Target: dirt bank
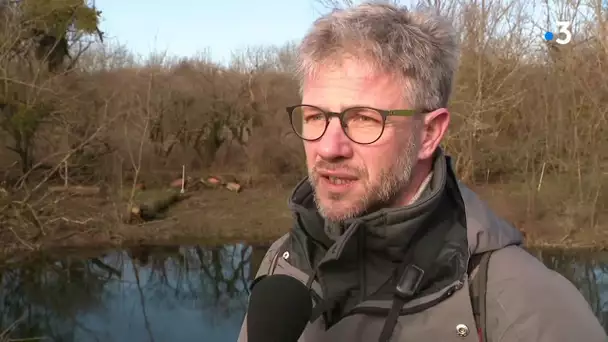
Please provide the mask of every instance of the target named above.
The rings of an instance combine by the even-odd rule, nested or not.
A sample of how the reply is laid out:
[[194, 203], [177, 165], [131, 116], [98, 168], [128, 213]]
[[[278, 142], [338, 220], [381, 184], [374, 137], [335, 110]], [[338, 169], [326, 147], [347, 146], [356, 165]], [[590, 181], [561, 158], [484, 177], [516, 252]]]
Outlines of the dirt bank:
[[[287, 199], [291, 189], [267, 185], [261, 187], [245, 189], [238, 193], [222, 189], [204, 189], [193, 192], [189, 197], [170, 208], [164, 218], [140, 224], [124, 224], [119, 216], [125, 209], [124, 203], [119, 204], [110, 197], [103, 198], [91, 197], [69, 197], [55, 203], [55, 209], [61, 206], [62, 214], [54, 219], [57, 224], [50, 227], [39, 227], [32, 225], [5, 227], [1, 236], [3, 243], [0, 257], [9, 257], [23, 252], [62, 247], [82, 247], [95, 248], [139, 244], [190, 243], [205, 243], [210, 244], [242, 241], [250, 243], [266, 244], [291, 229], [291, 215], [287, 208]], [[581, 223], [569, 221], [567, 217], [555, 215], [547, 215], [537, 218], [523, 215], [526, 211], [513, 188], [485, 187], [475, 187], [476, 191], [499, 213], [518, 226], [526, 236], [528, 244], [533, 246], [584, 247], [605, 248], [608, 244], [608, 227], [585, 228]]]

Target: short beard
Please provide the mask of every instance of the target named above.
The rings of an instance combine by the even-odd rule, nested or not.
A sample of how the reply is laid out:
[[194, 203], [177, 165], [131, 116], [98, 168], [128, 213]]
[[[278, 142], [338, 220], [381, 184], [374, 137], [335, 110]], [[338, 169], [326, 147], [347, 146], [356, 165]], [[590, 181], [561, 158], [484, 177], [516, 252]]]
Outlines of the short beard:
[[[319, 213], [325, 219], [327, 224], [334, 226], [338, 226], [345, 221], [379, 209], [392, 206], [398, 199], [410, 183], [413, 170], [417, 160], [417, 156], [419, 148], [419, 141], [420, 129], [416, 123], [408, 134], [409, 138], [405, 143], [403, 149], [403, 153], [399, 155], [395, 163], [391, 165], [388, 169], [381, 170], [379, 178], [377, 182], [370, 182], [368, 173], [366, 169], [355, 169], [344, 167], [339, 163], [332, 163], [324, 161], [318, 163], [309, 173], [309, 180], [314, 190], [319, 180], [319, 176], [316, 171], [319, 166], [326, 170], [343, 170], [347, 169], [356, 174], [359, 180], [363, 182], [364, 194], [348, 207], [339, 212], [333, 212], [331, 206], [324, 207], [316, 191], [314, 191], [315, 202]], [[341, 196], [329, 197], [330, 200], [339, 201]]]

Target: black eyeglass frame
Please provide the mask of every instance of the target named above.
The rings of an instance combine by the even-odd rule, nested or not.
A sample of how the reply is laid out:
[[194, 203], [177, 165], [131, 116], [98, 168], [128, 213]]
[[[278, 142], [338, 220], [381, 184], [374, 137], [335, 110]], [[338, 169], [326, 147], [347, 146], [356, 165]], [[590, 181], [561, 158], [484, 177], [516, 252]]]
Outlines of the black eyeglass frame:
[[[433, 112], [431, 111], [420, 111], [412, 109], [406, 109], [384, 110], [371, 107], [363, 106], [349, 107], [340, 112], [333, 112], [324, 110], [316, 106], [303, 104], [286, 107], [292, 129], [297, 136], [303, 140], [308, 141], [316, 141], [321, 139], [325, 134], [330, 122], [331, 118], [335, 117], [339, 119], [341, 128], [346, 136], [352, 141], [358, 144], [367, 145], [377, 142], [382, 136], [384, 132], [387, 117], [392, 116], [409, 117], [426, 112]], [[354, 140], [348, 133], [345, 126], [344, 119], [345, 114], [349, 111], [355, 110], [356, 109], [364, 109], [373, 110], [379, 113], [382, 118], [382, 128], [377, 138], [371, 142], [363, 143]], [[317, 109], [324, 114], [326, 123], [323, 131], [318, 138], [312, 139], [306, 139], [299, 134], [295, 128], [293, 120], [293, 111], [300, 107], [309, 107]]]

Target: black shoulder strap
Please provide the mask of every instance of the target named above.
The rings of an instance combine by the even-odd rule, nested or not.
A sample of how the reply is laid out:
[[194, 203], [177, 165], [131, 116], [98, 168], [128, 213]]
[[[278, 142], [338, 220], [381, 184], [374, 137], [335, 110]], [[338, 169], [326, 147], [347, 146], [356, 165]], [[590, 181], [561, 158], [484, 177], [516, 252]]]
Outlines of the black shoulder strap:
[[425, 234], [421, 237], [413, 237], [410, 242], [419, 241], [415, 246], [408, 246], [408, 251], [401, 264], [397, 276], [398, 282], [393, 297], [393, 302], [385, 321], [383, 328], [381, 332], [379, 342], [389, 342], [397, 322], [403, 305], [417, 294], [420, 289], [424, 287], [424, 282], [431, 278], [430, 273], [443, 247], [443, 243], [437, 243], [437, 241], [444, 241], [449, 229], [448, 221], [445, 221], [429, 231], [419, 229], [417, 234]]
[[468, 269], [469, 276], [478, 265], [478, 270], [474, 278], [470, 279], [469, 288], [472, 308], [478, 333], [479, 334], [480, 342], [488, 342], [487, 338], [486, 319], [486, 303], [487, 281], [488, 267], [492, 251], [490, 251], [480, 254], [472, 255]]
[[270, 264], [266, 275], [270, 275], [274, 274], [275, 269], [277, 265], [279, 258], [283, 258], [285, 252], [288, 252], [289, 246], [287, 242], [289, 238], [287, 238], [278, 246]]
[[256, 284], [261, 280], [269, 275], [273, 275], [278, 262], [278, 259], [283, 256], [283, 253], [288, 250], [287, 242], [286, 244], [287, 239], [281, 243], [276, 249], [270, 257], [270, 262], [267, 268], [262, 275], [254, 279], [249, 287], [249, 291], [251, 292]]

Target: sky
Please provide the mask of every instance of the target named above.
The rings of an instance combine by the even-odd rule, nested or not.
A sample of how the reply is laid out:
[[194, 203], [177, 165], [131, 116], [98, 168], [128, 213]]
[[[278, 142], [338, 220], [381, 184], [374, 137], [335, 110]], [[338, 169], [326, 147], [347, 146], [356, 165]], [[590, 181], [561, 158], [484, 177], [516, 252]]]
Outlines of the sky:
[[315, 19], [321, 15], [322, 8], [312, 0], [174, 0], [167, 1], [152, 0], [95, 0], [95, 6], [102, 12], [101, 29], [110, 41], [124, 44], [132, 51], [144, 57], [153, 52], [167, 52], [169, 56], [190, 57], [207, 50], [215, 62], [228, 62], [233, 51], [249, 46], [266, 45], [281, 45], [287, 42], [301, 39]]

